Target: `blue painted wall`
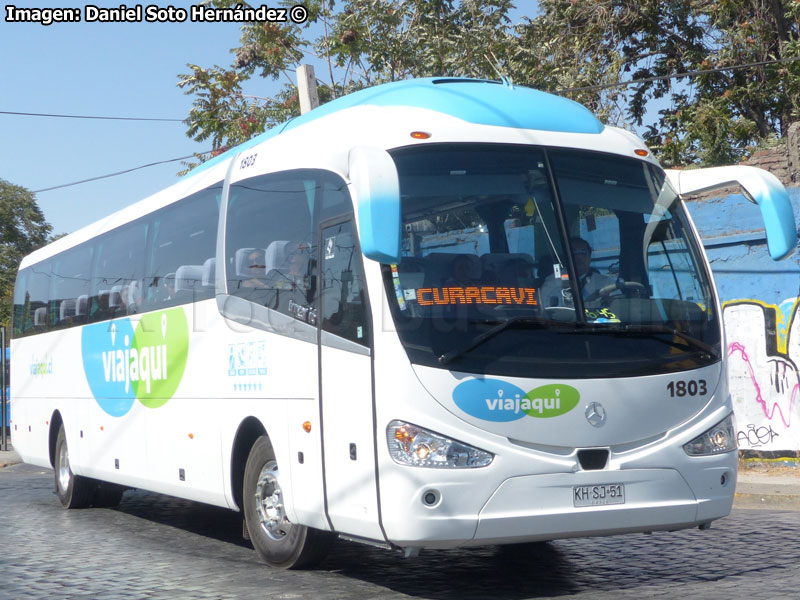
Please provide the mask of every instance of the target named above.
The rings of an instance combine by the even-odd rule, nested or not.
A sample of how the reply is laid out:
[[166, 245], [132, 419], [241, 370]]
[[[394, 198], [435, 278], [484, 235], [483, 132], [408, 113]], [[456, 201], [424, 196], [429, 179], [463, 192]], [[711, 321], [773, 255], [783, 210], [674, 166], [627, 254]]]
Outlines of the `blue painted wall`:
[[[747, 452], [764, 451], [793, 455], [800, 453], [800, 316], [798, 309], [800, 290], [800, 253], [774, 263], [769, 257], [759, 209], [740, 195], [686, 202], [705, 245], [722, 303], [729, 360], [728, 376], [736, 417], [739, 448]], [[789, 188], [796, 222], [800, 224], [800, 188]]]
[[[770, 304], [780, 304], [788, 298], [795, 298], [800, 290], [800, 254], [796, 253], [784, 261], [775, 262], [770, 259], [759, 208], [738, 194], [725, 197], [687, 202], [687, 206], [701, 236], [714, 274], [721, 302], [746, 298], [759, 299]], [[800, 188], [788, 188], [794, 210], [796, 223], [800, 224]]]

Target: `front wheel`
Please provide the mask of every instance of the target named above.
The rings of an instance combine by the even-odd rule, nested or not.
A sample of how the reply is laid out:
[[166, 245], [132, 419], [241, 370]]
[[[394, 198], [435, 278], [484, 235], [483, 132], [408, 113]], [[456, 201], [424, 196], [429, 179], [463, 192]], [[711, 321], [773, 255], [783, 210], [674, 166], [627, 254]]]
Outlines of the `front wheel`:
[[271, 444], [266, 436], [262, 436], [256, 440], [251, 450], [246, 463], [243, 488], [244, 517], [251, 541], [259, 556], [270, 566], [287, 569], [297, 569], [313, 566], [324, 558], [332, 537], [329, 533], [289, 522], [285, 514], [283, 494], [279, 482], [279, 470]]
[[86, 508], [92, 503], [96, 486], [96, 481], [76, 475], [70, 469], [69, 453], [63, 424], [59, 430], [56, 443], [54, 465], [56, 494], [64, 507], [69, 508]]

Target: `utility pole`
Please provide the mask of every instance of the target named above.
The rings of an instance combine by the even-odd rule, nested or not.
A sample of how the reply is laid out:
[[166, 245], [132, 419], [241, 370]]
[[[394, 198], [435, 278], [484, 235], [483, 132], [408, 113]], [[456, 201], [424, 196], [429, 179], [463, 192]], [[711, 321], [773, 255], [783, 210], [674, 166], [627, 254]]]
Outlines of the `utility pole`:
[[313, 66], [309, 65], [301, 65], [297, 70], [297, 81], [301, 114], [304, 114], [319, 106], [319, 100], [315, 75]]

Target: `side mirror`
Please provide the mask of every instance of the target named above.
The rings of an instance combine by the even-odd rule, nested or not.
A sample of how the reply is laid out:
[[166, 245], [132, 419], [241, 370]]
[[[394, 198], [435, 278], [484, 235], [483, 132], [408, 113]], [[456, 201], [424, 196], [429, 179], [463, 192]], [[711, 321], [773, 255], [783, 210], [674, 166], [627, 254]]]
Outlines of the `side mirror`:
[[401, 237], [401, 221], [399, 180], [395, 164], [390, 155], [384, 150], [368, 147], [354, 147], [349, 154], [349, 177], [356, 197], [358, 226], [362, 251], [367, 258], [384, 263], [397, 263], [400, 259]]
[[760, 207], [765, 228], [770, 256], [775, 261], [787, 258], [794, 252], [797, 244], [797, 231], [790, 199], [782, 183], [772, 174], [762, 169], [748, 166], [727, 166], [701, 169], [681, 170], [666, 170], [667, 176], [670, 182], [679, 194], [683, 195], [736, 185], [741, 187], [746, 197]]

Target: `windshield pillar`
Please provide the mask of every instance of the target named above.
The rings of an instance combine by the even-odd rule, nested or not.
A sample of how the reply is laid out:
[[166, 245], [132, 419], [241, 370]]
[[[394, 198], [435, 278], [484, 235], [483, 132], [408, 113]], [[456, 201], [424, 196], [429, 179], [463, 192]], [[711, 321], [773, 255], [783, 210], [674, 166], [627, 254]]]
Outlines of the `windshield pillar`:
[[563, 250], [567, 265], [569, 275], [569, 282], [576, 314], [576, 319], [579, 324], [586, 325], [586, 319], [583, 296], [581, 292], [573, 252], [569, 241], [571, 237], [568, 229], [558, 184], [550, 163], [549, 156], [545, 152], [544, 157], [545, 166], [550, 179], [553, 183], [553, 208], [560, 234], [565, 242]]

